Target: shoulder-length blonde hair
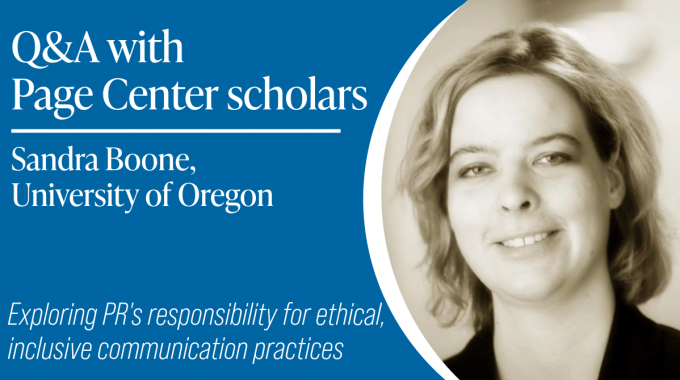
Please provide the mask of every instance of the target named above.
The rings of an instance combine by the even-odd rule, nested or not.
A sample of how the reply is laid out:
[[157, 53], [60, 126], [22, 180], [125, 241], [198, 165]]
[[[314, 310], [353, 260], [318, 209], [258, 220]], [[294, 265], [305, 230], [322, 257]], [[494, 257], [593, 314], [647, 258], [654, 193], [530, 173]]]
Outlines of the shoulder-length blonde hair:
[[616, 163], [622, 170], [627, 191], [622, 205], [613, 212], [608, 243], [608, 260], [610, 273], [617, 297], [627, 304], [638, 304], [646, 301], [661, 291], [670, 277], [666, 240], [663, 235], [661, 217], [656, 196], [659, 164], [656, 156], [655, 128], [646, 105], [629, 83], [612, 68], [593, 56], [578, 43], [554, 26], [540, 23], [494, 35], [476, 46], [439, 77], [429, 95], [422, 112], [422, 118], [412, 134], [402, 173], [403, 185], [413, 201], [421, 235], [427, 246], [426, 260], [434, 290], [429, 311], [445, 324], [453, 324], [465, 309], [469, 309], [476, 330], [492, 325], [493, 313], [490, 292], [470, 269], [460, 252], [447, 215], [447, 193], [450, 135], [456, 105], [463, 94], [473, 85], [485, 79], [501, 76], [527, 73], [546, 76], [566, 84], [576, 95], [587, 117], [589, 131], [602, 161]]

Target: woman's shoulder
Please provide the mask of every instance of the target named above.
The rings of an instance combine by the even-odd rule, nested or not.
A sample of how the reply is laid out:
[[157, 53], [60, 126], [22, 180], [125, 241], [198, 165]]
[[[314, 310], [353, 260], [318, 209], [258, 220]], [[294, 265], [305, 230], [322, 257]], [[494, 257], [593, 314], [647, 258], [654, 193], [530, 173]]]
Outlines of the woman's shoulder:
[[463, 350], [459, 353], [443, 361], [447, 366], [458, 378], [463, 380], [468, 379], [491, 380], [495, 380], [496, 368], [495, 357], [493, 349], [493, 335], [491, 331], [482, 330], [474, 335]]
[[675, 329], [664, 325], [656, 324], [659, 338], [660, 351], [665, 355], [666, 362], [673, 365], [680, 379], [680, 330]]
[[671, 379], [675, 380], [680, 379], [680, 331], [670, 327], [656, 323], [642, 314], [636, 307], [620, 307], [617, 311], [600, 378], [604, 380], [613, 379]]
[[676, 329], [663, 325], [655, 323], [657, 340], [658, 354], [664, 357], [659, 359], [659, 365], [663, 368], [662, 375], [664, 379], [680, 379], [680, 331]]
[[661, 330], [661, 334], [668, 339], [669, 344], [671, 344], [675, 347], [680, 346], [680, 330], [675, 329], [664, 325], [658, 325], [659, 329]]
[[[637, 308], [618, 305], [599, 379], [603, 380], [618, 379], [635, 379], [676, 380], [680, 379], [680, 331], [653, 321], [642, 314]], [[493, 334], [491, 330], [482, 330], [475, 335], [461, 352], [443, 361], [459, 379], [495, 380], [497, 371], [493, 345]]]
[[[678, 330], [668, 326], [660, 324], [656, 324], [660, 338], [662, 344], [670, 349], [680, 350], [680, 330]], [[680, 358], [680, 356], [677, 357]]]
[[653, 325], [653, 338], [650, 339], [651, 344], [648, 350], [652, 353], [656, 353], [654, 363], [658, 369], [657, 374], [657, 378], [662, 379], [680, 379], [680, 331], [676, 329], [651, 321]]
[[[674, 354], [674, 359], [680, 359], [680, 330], [661, 324], [655, 322], [644, 315], [636, 307], [628, 310], [631, 315], [623, 318], [631, 319], [620, 326], [632, 332], [633, 343], [645, 343], [642, 348], [653, 349], [660, 354]], [[680, 366], [680, 360], [675, 360], [678, 366]]]

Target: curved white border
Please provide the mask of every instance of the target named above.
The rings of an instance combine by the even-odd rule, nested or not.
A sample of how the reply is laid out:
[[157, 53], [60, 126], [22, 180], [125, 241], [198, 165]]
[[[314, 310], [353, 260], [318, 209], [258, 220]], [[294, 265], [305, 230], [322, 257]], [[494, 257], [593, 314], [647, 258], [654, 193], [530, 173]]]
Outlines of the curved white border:
[[391, 311], [402, 330], [420, 354], [436, 372], [445, 379], [458, 380], [445, 365], [431, 347], [422, 334], [411, 315], [401, 294], [390, 263], [383, 227], [381, 194], [382, 190], [382, 175], [384, 156], [388, 134], [397, 104], [408, 78], [417, 62], [435, 35], [455, 11], [444, 20], [424, 39], [405, 64], [393, 84], [384, 102], [378, 117], [372, 136], [366, 162], [364, 186], [364, 212], [366, 235], [372, 263], [382, 292]]

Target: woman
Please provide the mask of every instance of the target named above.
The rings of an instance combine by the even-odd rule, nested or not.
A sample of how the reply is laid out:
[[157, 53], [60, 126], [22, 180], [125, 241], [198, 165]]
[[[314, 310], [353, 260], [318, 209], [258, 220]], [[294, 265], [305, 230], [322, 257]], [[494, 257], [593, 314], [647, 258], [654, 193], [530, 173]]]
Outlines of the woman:
[[467, 309], [477, 333], [462, 352], [444, 362], [460, 379], [680, 379], [680, 332], [658, 325], [645, 317], [634, 307], [659, 293], [667, 283], [669, 263], [656, 198], [658, 172], [653, 127], [645, 105], [626, 80], [555, 27], [538, 24], [496, 35], [482, 42], [439, 78], [424, 108], [423, 118], [412, 138], [404, 174], [405, 186], [414, 202], [422, 236], [427, 244], [427, 259], [435, 290], [431, 312], [451, 324]]

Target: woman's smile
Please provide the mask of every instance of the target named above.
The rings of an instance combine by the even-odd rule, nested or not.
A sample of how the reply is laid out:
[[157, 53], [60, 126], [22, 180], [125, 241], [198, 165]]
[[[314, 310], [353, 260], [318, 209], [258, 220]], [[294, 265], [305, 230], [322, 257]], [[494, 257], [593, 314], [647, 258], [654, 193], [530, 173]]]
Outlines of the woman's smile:
[[548, 231], [550, 232], [545, 232], [530, 234], [527, 236], [511, 238], [497, 243], [502, 245], [506, 247], [517, 248], [521, 248], [526, 246], [530, 246], [542, 242], [557, 231]]
[[493, 245], [492, 249], [485, 253], [488, 255], [495, 255], [495, 259], [505, 267], [507, 271], [513, 271], [520, 270], [523, 275], [529, 275], [535, 278], [540, 278], [532, 273], [545, 271], [546, 273], [555, 269], [551, 268], [556, 265], [562, 265], [569, 256], [570, 252], [569, 239], [564, 236], [564, 231], [558, 230], [549, 231], [524, 236], [520, 237], [504, 240]]

